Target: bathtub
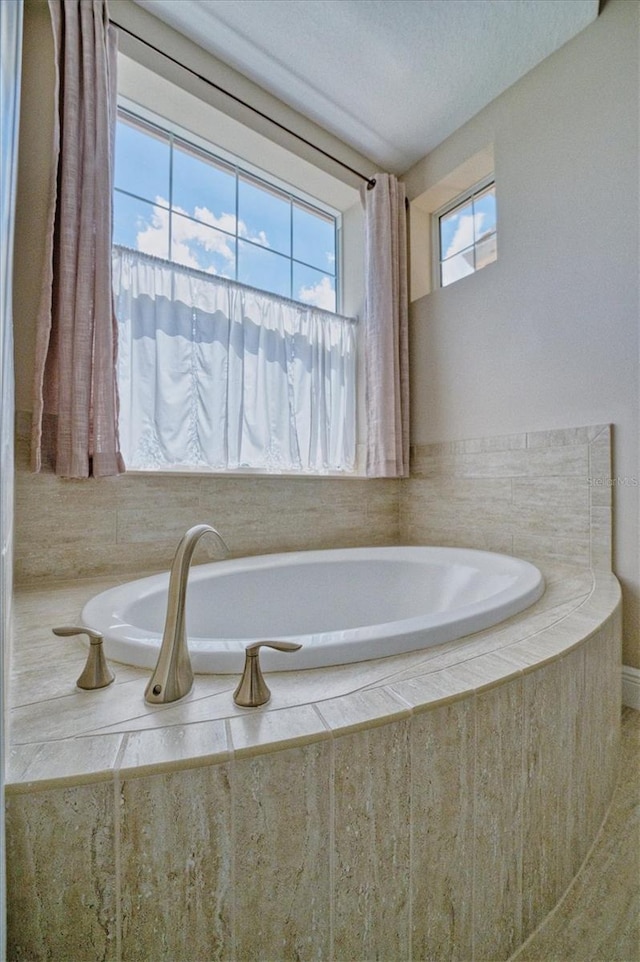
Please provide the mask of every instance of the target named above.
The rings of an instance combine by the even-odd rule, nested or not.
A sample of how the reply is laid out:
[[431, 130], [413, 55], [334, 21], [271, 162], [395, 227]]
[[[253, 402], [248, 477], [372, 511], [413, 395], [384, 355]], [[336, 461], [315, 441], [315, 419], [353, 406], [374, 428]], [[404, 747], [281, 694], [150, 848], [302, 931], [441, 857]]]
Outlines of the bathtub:
[[[297, 641], [303, 646], [298, 652], [285, 653], [262, 649], [261, 662], [264, 671], [295, 670], [345, 664], [411, 652], [453, 640], [494, 625], [533, 604], [545, 590], [541, 572], [530, 563], [506, 555], [469, 549], [411, 546], [293, 552], [214, 562], [191, 568], [187, 596], [187, 630], [193, 670], [200, 673], [240, 673], [246, 644], [265, 639]], [[82, 622], [103, 633], [106, 654], [113, 660], [145, 668], [155, 667], [164, 623], [169, 575], [165, 572], [112, 588], [94, 597], [83, 609]]]

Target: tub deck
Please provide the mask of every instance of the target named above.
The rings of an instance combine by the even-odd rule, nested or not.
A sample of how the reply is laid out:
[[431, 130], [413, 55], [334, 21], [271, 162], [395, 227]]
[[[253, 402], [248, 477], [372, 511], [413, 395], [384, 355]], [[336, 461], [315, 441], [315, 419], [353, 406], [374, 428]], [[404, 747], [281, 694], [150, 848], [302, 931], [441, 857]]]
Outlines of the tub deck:
[[10, 947], [17, 957], [38, 957], [44, 945], [51, 958], [113, 959], [154, 958], [154, 962], [201, 959], [465, 958], [475, 962], [507, 960], [552, 910], [580, 869], [605, 815], [617, 777], [620, 722], [620, 587], [610, 571], [546, 565], [546, 593], [526, 611], [491, 629], [425, 651], [334, 668], [269, 674], [272, 701], [258, 709], [242, 710], [232, 702], [236, 676], [198, 675], [191, 695], [173, 706], [148, 706], [142, 698], [149, 671], [115, 665], [116, 683], [96, 693], [75, 689], [87, 652], [77, 639], [56, 639], [49, 627], [75, 621], [86, 599], [117, 582], [107, 579], [16, 591], [10, 753], [6, 792]]
[[[117, 680], [102, 691], [82, 692], [74, 684], [86, 661], [87, 648], [76, 638], [62, 639], [51, 634], [50, 627], [78, 622], [79, 612], [90, 597], [128, 579], [98, 579], [16, 590], [14, 604], [15, 635], [10, 690], [11, 719], [8, 788], [27, 783], [97, 775], [137, 767], [136, 757], [157, 758], [160, 767], [189, 759], [189, 744], [217, 746], [213, 754], [281, 747], [343, 729], [340, 718], [360, 717], [362, 725], [388, 722], [411, 711], [496, 685], [564, 655], [580, 640], [580, 629], [612, 609], [620, 593], [616, 578], [607, 572], [597, 572], [597, 591], [594, 572], [583, 567], [545, 566], [546, 592], [533, 606], [497, 626], [427, 650], [354, 664], [294, 672], [269, 672], [268, 679], [272, 694], [270, 702], [258, 709], [239, 709], [231, 699], [239, 678], [232, 675], [197, 675], [193, 690], [185, 699], [167, 706], [149, 706], [143, 697], [150, 671], [111, 662]], [[183, 730], [176, 750], [176, 727]]]

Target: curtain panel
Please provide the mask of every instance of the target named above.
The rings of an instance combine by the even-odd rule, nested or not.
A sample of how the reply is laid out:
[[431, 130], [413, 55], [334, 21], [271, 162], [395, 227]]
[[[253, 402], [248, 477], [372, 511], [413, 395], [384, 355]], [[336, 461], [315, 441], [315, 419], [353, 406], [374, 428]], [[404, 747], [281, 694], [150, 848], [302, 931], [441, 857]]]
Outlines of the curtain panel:
[[[14, 393], [12, 287], [17, 176], [23, 25], [23, 4], [0, 2], [0, 47], [2, 54], [0, 77], [0, 669], [3, 679], [0, 689], [0, 744], [3, 748], [7, 745], [5, 717], [8, 712], [8, 684], [3, 680], [9, 678], [12, 618], [14, 498], [13, 480], [14, 458]], [[7, 958], [6, 867], [4, 857], [0, 864], [0, 958]], [[0, 769], [0, 847], [5, 852], [5, 774], [3, 765]]]
[[118, 375], [120, 398], [120, 433], [123, 455], [129, 468], [161, 470], [169, 468], [309, 473], [350, 472], [355, 467], [356, 321], [125, 248], [115, 247], [113, 254], [113, 280], [119, 331]]
[[409, 474], [409, 374], [407, 254], [405, 194], [404, 186], [391, 174], [375, 174], [376, 185], [372, 190], [363, 189], [362, 197], [365, 214], [365, 293], [364, 326], [367, 426], [367, 475], [374, 477], [403, 477]]
[[52, 162], [51, 198], [42, 293], [37, 326], [32, 445], [32, 467], [37, 472], [48, 461], [58, 475], [73, 478], [119, 474], [124, 468], [118, 443], [115, 367], [117, 336], [111, 286], [111, 220], [113, 151], [116, 99], [116, 33], [109, 25], [105, 0], [48, 0], [54, 35], [55, 72], [55, 127]]

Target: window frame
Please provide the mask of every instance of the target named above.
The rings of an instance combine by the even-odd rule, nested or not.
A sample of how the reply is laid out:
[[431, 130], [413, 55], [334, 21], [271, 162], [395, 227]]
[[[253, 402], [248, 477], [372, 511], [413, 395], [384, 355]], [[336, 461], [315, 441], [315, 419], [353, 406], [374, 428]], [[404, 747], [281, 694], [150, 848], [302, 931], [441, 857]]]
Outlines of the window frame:
[[[442, 269], [443, 261], [442, 252], [441, 219], [445, 216], [474, 198], [493, 186], [495, 191], [496, 182], [495, 173], [491, 172], [468, 188], [459, 193], [437, 209], [431, 215], [432, 290], [444, 289], [457, 282], [452, 280], [449, 284], [442, 284]], [[466, 276], [471, 276], [481, 269], [474, 266], [473, 272]], [[477, 246], [477, 241], [474, 240], [473, 248], [474, 256]], [[497, 239], [497, 210], [496, 213], [496, 227], [494, 233]]]
[[[334, 225], [335, 270], [333, 276], [335, 288], [335, 309], [330, 313], [343, 314], [342, 249], [342, 215], [341, 211], [295, 186], [272, 174], [268, 171], [212, 142], [124, 96], [119, 94], [117, 105], [118, 118], [122, 113], [134, 123], [155, 128], [162, 135], [169, 137], [171, 149], [175, 140], [219, 163], [234, 170], [236, 181], [235, 233], [227, 235], [236, 242], [235, 273], [234, 282], [242, 284], [238, 277], [238, 240], [243, 240], [257, 247], [263, 246], [239, 236], [238, 231], [238, 184], [243, 176], [258, 185], [264, 185], [263, 190], [288, 197], [291, 208], [296, 204], [330, 218]], [[294, 265], [301, 265], [326, 276], [331, 273], [293, 257], [293, 213], [291, 213], [291, 250], [289, 255], [274, 251], [289, 261], [290, 295], [267, 291], [275, 296], [286, 296], [303, 306], [309, 306], [309, 302], [301, 301], [293, 296], [293, 279]], [[148, 203], [153, 201], [117, 187], [114, 178], [113, 195], [117, 193]], [[169, 214], [173, 213], [171, 197], [172, 185], [170, 181]], [[169, 256], [168, 260], [172, 263], [180, 264]], [[169, 177], [173, 177], [172, 163]], [[169, 239], [172, 230], [169, 226]]]

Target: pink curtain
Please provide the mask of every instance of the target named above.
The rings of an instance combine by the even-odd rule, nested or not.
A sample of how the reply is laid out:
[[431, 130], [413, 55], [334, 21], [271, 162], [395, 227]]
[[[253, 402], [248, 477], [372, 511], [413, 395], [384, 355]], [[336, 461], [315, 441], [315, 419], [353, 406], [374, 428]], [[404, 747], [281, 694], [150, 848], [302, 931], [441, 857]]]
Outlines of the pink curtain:
[[116, 368], [117, 332], [111, 285], [111, 224], [113, 143], [116, 101], [116, 34], [109, 25], [106, 0], [48, 0], [53, 26], [56, 68], [56, 115], [52, 165], [51, 203], [42, 295], [37, 326], [32, 445], [32, 467], [37, 472], [48, 462], [59, 476], [74, 478], [114, 475], [125, 471], [118, 442]]
[[362, 190], [365, 213], [365, 296], [364, 325], [367, 415], [367, 475], [374, 477], [401, 477], [409, 474], [409, 406], [407, 253], [405, 188], [392, 174], [377, 174], [375, 188]]

